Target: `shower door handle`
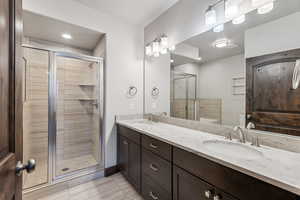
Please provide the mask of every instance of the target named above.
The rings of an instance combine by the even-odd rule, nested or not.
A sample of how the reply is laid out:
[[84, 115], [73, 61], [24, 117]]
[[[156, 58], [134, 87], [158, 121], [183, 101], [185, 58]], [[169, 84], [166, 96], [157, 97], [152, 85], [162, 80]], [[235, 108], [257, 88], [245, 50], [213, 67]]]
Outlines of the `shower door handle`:
[[20, 176], [25, 169], [27, 171], [27, 173], [31, 173], [35, 170], [36, 166], [36, 161], [34, 159], [30, 159], [30, 161], [29, 159], [26, 165], [25, 165], [20, 162], [22, 161], [18, 161], [16, 167], [16, 175], [19, 176]]

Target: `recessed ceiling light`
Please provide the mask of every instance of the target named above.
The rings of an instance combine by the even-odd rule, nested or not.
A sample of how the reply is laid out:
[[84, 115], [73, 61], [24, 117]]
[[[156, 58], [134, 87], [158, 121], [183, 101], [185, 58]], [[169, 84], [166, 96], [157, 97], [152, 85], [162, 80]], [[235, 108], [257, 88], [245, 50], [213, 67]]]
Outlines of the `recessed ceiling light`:
[[62, 34], [62, 37], [65, 39], [72, 39], [72, 36], [70, 34], [66, 33]]
[[230, 40], [226, 38], [222, 38], [217, 40], [212, 44], [214, 46], [212, 47], [219, 48], [234, 48], [238, 46], [235, 44]]
[[244, 22], [245, 22], [245, 17], [246, 19], [245, 15], [242, 15], [238, 17], [233, 19], [232, 22], [232, 23], [236, 25], [236, 24], [240, 24]]

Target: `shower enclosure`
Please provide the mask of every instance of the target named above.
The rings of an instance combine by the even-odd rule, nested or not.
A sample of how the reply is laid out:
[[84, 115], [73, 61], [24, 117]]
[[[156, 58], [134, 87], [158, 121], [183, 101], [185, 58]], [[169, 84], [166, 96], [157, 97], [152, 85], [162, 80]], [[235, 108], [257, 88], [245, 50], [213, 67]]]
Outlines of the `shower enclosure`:
[[32, 174], [24, 174], [23, 183], [23, 189], [31, 189], [73, 178], [79, 176], [99, 171], [103, 168], [103, 145], [102, 130], [103, 98], [103, 62], [102, 58], [71, 53], [51, 51], [52, 50], [41, 49], [30, 46], [24, 46], [24, 102], [23, 113], [24, 145], [23, 150], [24, 160], [31, 158], [35, 159], [37, 164], [36, 169]]
[[196, 111], [195, 113], [196, 105], [196, 94], [197, 76], [193, 74], [183, 73], [185, 72], [179, 72], [172, 70], [171, 79], [171, 116], [173, 117], [194, 120], [196, 119]]

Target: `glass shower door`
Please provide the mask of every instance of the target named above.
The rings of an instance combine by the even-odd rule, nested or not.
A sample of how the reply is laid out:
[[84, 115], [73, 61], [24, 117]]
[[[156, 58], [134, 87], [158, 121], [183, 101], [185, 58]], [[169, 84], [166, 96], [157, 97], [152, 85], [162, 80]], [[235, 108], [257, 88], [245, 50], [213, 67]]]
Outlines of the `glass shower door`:
[[56, 54], [55, 58], [56, 72], [56, 110], [55, 165], [55, 175], [60, 176], [79, 170], [94, 166], [100, 164], [101, 158], [100, 133], [100, 108], [99, 104], [100, 98], [100, 82], [99, 77], [100, 71], [99, 62], [91, 61], [80, 58]]
[[195, 120], [196, 118], [195, 114], [196, 92], [196, 75], [173, 71], [172, 80], [172, 94], [173, 96], [171, 100], [171, 113], [172, 117], [186, 119]]

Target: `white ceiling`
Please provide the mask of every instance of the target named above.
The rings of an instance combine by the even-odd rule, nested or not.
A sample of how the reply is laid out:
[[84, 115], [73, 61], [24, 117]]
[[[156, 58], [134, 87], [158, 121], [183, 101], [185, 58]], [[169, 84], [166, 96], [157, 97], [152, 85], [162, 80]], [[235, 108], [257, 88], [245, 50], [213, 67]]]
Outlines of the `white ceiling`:
[[179, 0], [121, 0], [73, 0], [87, 6], [117, 17], [124, 19], [128, 22], [134, 24], [146, 26], [147, 25], [159, 16]]
[[[275, 1], [275, 7], [273, 11], [267, 14], [263, 15], [258, 15], [257, 11], [253, 11], [247, 14], [246, 18], [246, 22], [240, 25], [234, 25], [230, 22], [226, 23], [224, 31], [220, 33], [215, 33], [211, 31], [206, 32], [191, 38], [183, 42], [183, 43], [199, 48], [200, 55], [202, 58], [202, 62], [206, 62], [232, 56], [237, 55], [244, 52], [244, 32], [248, 29], [280, 18], [287, 15], [291, 14], [300, 10], [300, 1], [296, 0], [285, 0], [281, 1]], [[217, 49], [213, 47], [212, 43], [216, 40], [224, 37], [229, 39], [233, 41], [238, 46], [234, 48]]]
[[[93, 50], [96, 46], [103, 34], [101, 33], [75, 25], [63, 22], [58, 20], [43, 16], [39, 15], [26, 11], [23, 12], [24, 28], [24, 36], [33, 38], [62, 44], [81, 49], [88, 50]], [[71, 34], [73, 38], [70, 40], [66, 40], [60, 36], [64, 33]]]

